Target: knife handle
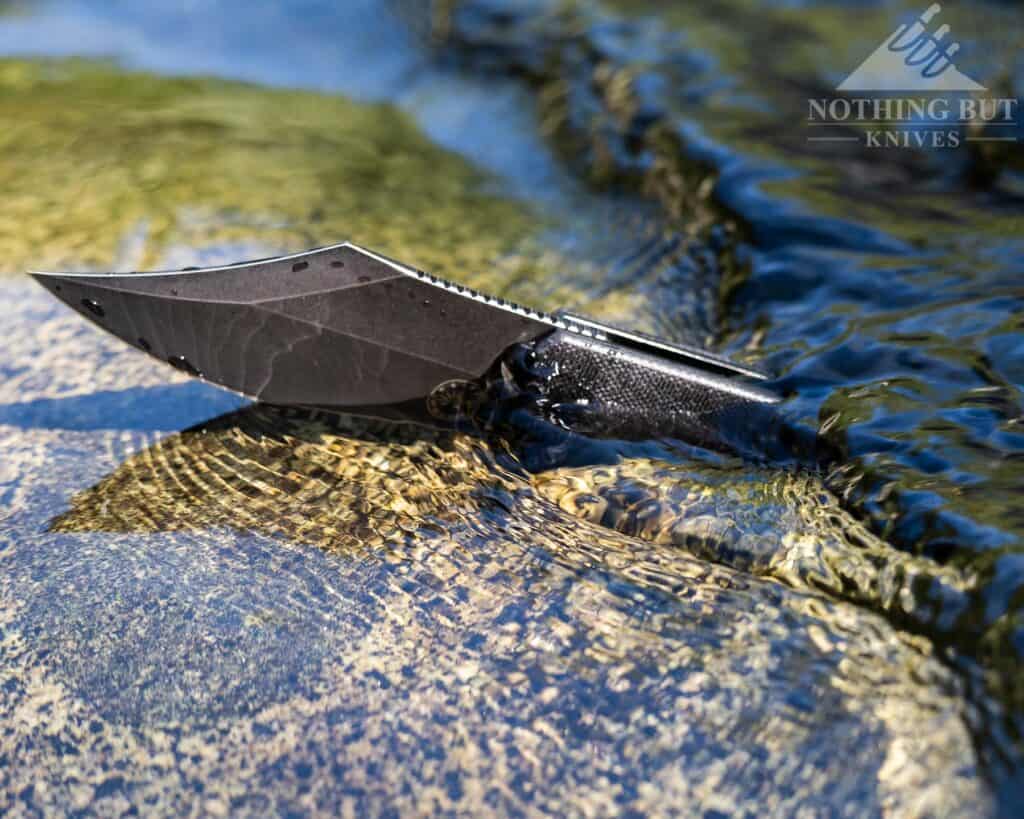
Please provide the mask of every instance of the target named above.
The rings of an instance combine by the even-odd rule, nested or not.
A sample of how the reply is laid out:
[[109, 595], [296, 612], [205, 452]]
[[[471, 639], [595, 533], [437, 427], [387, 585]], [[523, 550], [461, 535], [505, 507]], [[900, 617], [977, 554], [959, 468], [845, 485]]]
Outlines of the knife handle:
[[727, 376], [714, 369], [690, 365], [643, 350], [565, 330], [557, 330], [534, 343], [527, 366], [533, 377], [529, 388], [539, 393], [550, 418], [585, 435], [633, 440], [647, 438], [674, 438], [709, 448], [735, 450], [737, 437], [742, 438], [744, 430], [773, 416], [778, 396], [741, 378]]

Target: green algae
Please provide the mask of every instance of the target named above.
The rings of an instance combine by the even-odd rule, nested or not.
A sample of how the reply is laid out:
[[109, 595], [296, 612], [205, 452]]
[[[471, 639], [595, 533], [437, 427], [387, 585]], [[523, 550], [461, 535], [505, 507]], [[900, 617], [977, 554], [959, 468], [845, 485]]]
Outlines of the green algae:
[[539, 256], [516, 255], [545, 224], [527, 204], [497, 195], [494, 181], [460, 157], [433, 144], [406, 115], [390, 105], [357, 103], [344, 98], [300, 91], [272, 89], [209, 78], [164, 78], [90, 61], [0, 61], [0, 183], [6, 195], [0, 222], [0, 269], [154, 267], [176, 248], [251, 246], [271, 253], [350, 239], [417, 266], [479, 286], [521, 295], [547, 275]]

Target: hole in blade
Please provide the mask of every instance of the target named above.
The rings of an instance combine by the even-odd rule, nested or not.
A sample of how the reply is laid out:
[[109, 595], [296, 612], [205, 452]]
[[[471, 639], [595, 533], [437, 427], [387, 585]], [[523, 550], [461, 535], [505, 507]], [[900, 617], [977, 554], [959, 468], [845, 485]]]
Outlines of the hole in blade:
[[91, 299], [82, 299], [81, 302], [82, 306], [95, 316], [101, 318], [105, 315], [105, 311], [98, 301]]
[[183, 356], [170, 356], [167, 360], [173, 367], [192, 376], [201, 377], [202, 373]]

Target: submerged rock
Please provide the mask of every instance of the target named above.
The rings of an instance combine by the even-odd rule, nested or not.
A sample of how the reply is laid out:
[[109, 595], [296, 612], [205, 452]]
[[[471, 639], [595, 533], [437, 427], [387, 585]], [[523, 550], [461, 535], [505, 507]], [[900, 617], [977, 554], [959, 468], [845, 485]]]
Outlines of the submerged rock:
[[[854, 480], [728, 461], [665, 442], [599, 443], [571, 436], [455, 431], [245, 407], [104, 339], [21, 282], [3, 284], [0, 380], [0, 754], [0, 808], [113, 812], [144, 804], [148, 813], [409, 812], [599, 814], [618, 812], [982, 815], [995, 812], [1005, 773], [1018, 767], [1019, 671], [1013, 651], [1020, 571], [1012, 548], [972, 561], [962, 548], [897, 549], [879, 535], [904, 511], [885, 482], [862, 504]], [[752, 192], [763, 179], [698, 136], [663, 94], [668, 80], [710, 104], [709, 65], [665, 24], [581, 16], [567, 3], [545, 18], [502, 13], [500, 3], [435, 4], [434, 43], [457, 63], [525, 77], [536, 93], [543, 132], [584, 182], [554, 208], [527, 199], [429, 139], [394, 107], [205, 79], [163, 79], [80, 62], [0, 63], [0, 116], [8, 207], [0, 241], [5, 266], [184, 266], [351, 238], [413, 264], [540, 307], [574, 306], [695, 342], [726, 338], [750, 357], [767, 341], [771, 365], [796, 374], [777, 386], [818, 396], [800, 409], [857, 459], [866, 452], [844, 434], [886, 401], [907, 401], [902, 382], [835, 388], [838, 373], [907, 364], [901, 355], [829, 356], [831, 337], [864, 289], [831, 254], [899, 248], [935, 221], [920, 203], [885, 236], [836, 217], [874, 218], [893, 203], [870, 198], [848, 214], [829, 174], [799, 189], [817, 212], [802, 215]], [[763, 123], [708, 104], [715, 130], [745, 150], [765, 142]], [[910, 464], [910, 492], [939, 489], [959, 503], [969, 488], [939, 482], [932, 458]], [[1011, 416], [1015, 387], [976, 398]], [[901, 161], [885, 165], [898, 180], [913, 178], [917, 165]], [[793, 146], [770, 131], [774, 162]], [[913, 302], [911, 284], [883, 296]], [[888, 286], [896, 263], [886, 257], [880, 273]], [[853, 174], [858, 163], [823, 163]]]
[[[586, 813], [631, 810], [663, 813], [669, 804], [741, 812], [808, 810], [978, 815], [991, 809], [965, 718], [962, 684], [925, 639], [913, 636], [862, 604], [884, 587], [882, 554], [839, 506], [820, 506], [821, 486], [769, 474], [739, 486], [706, 472], [641, 460], [531, 472], [501, 438], [375, 421], [252, 407], [181, 433], [53, 429], [33, 426], [30, 415], [0, 429], [9, 474], [8, 517], [0, 527], [6, 668], [0, 704], [7, 725], [2, 748], [19, 762], [5, 771], [7, 794], [35, 784], [31, 805], [147, 803], [153, 811], [251, 812], [351, 805], [354, 810]], [[105, 383], [118, 372], [135, 384], [158, 366], [97, 337], [82, 346], [79, 336], [93, 333], [35, 293], [23, 292], [24, 316], [11, 331], [66, 338], [47, 361], [86, 349], [85, 364]], [[74, 752], [75, 775], [66, 774], [62, 755]], [[952, 590], [964, 579], [945, 574]]]

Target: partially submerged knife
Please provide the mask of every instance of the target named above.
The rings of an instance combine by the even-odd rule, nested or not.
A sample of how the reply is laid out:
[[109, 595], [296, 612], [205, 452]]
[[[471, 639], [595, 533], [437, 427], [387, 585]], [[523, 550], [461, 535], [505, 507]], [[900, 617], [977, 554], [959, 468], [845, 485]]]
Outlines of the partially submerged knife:
[[[749, 409], [773, 405], [777, 397], [755, 384], [762, 374], [698, 349], [672, 344], [566, 313], [549, 315], [482, 294], [413, 269], [349, 242], [297, 254], [218, 267], [167, 272], [116, 274], [32, 273], [36, 280], [65, 303], [118, 338], [186, 372], [255, 399], [275, 404], [357, 412], [370, 408], [422, 403], [437, 416], [444, 397], [501, 369], [522, 373], [548, 414], [583, 432], [627, 438], [666, 436], [704, 444], [718, 444], [717, 426], [725, 419], [741, 418]], [[513, 358], [522, 366], [500, 368]]]

